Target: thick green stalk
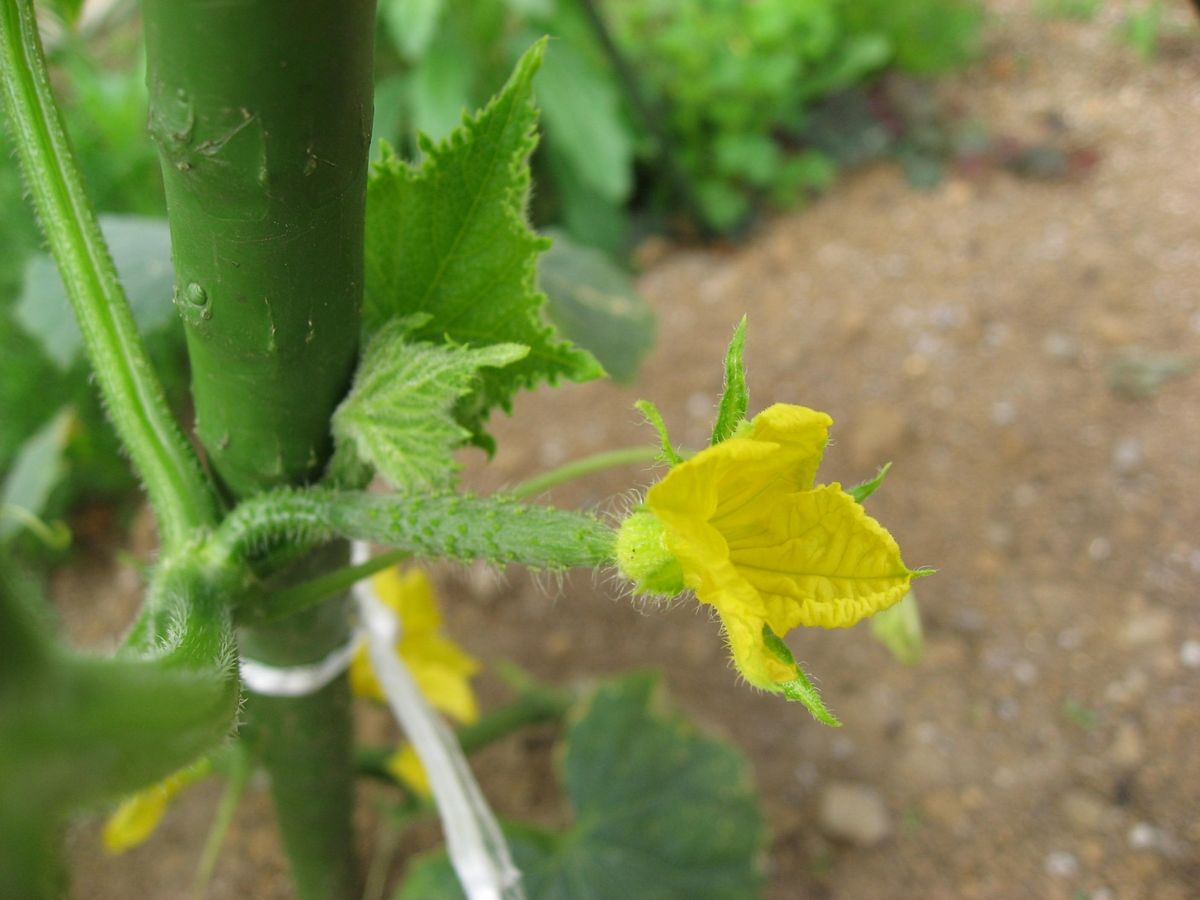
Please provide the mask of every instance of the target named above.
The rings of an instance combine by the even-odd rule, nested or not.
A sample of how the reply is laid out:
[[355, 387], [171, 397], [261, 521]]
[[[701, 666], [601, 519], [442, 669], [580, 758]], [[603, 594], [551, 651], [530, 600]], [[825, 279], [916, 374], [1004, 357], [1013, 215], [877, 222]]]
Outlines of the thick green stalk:
[[0, 5], [0, 72], [5, 110], [35, 208], [66, 287], [108, 412], [144, 483], [156, 513], [163, 543], [172, 548], [197, 526], [211, 525], [215, 517], [215, 502], [189, 444], [171, 414], [137, 332], [133, 317], [79, 176], [47, 76], [32, 0], [4, 0]]
[[159, 145], [168, 205], [176, 280], [176, 303], [186, 323], [198, 431], [214, 472], [236, 498], [273, 486], [308, 481], [320, 472], [330, 452], [329, 417], [349, 386], [356, 359], [362, 289], [365, 183], [372, 115], [373, 0], [241, 0], [216, 4], [203, 0], [144, 0], [151, 133]]
[[[144, 0], [151, 131], [159, 145], [172, 235], [177, 304], [186, 326], [199, 434], [221, 487], [235, 499], [275, 486], [308, 482], [321, 472], [331, 449], [329, 418], [349, 385], [356, 360], [362, 285], [365, 185], [372, 112], [373, 0]], [[300, 898], [345, 898], [355, 894], [350, 825], [352, 798], [348, 685], [344, 676], [313, 695], [296, 699], [249, 696], [246, 709], [247, 730], [260, 748], [269, 774], [283, 840]], [[313, 663], [343, 643], [349, 634], [345, 601], [335, 600], [268, 626], [242, 629], [242, 654], [276, 667]], [[345, 560], [344, 546], [309, 557], [298, 577], [310, 577]]]

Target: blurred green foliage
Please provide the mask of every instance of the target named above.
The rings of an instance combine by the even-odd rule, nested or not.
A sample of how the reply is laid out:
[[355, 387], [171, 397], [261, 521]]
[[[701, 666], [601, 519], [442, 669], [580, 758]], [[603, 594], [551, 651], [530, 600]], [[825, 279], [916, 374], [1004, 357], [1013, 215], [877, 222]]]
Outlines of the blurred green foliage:
[[975, 49], [981, 17], [979, 6], [966, 0], [846, 0], [762, 0], [750, 4], [739, 0], [613, 0], [607, 5], [616, 35], [662, 110], [680, 162], [694, 186], [707, 225], [724, 231], [742, 224], [761, 199], [784, 207], [828, 186], [838, 169], [832, 158], [808, 146], [804, 138], [811, 108], [825, 97], [844, 90], [889, 67], [917, 74], [936, 73], [968, 61]]
[[[0, 491], [7, 496], [26, 496], [32, 478], [38, 486], [39, 514], [55, 514], [85, 496], [113, 497], [128, 493], [135, 483], [101, 408], [86, 365], [73, 346], [62, 345], [59, 325], [71, 323], [61, 286], [44, 251], [41, 237], [25, 194], [8, 134], [0, 136], [0, 303], [0, 358], [4, 362], [0, 385]], [[156, 153], [145, 132], [145, 93], [139, 30], [127, 16], [106, 24], [99, 36], [69, 27], [81, 4], [61, 1], [47, 5], [47, 49], [70, 135], [93, 200], [104, 212], [163, 215], [164, 203]], [[171, 315], [166, 326], [154, 328], [150, 348], [176, 402], [184, 402], [186, 382], [182, 332]], [[55, 431], [54, 452], [33, 455], [39, 465], [15, 466], [23, 446], [57, 419], [69, 424]], [[158, 302], [169, 307], [169, 293]]]

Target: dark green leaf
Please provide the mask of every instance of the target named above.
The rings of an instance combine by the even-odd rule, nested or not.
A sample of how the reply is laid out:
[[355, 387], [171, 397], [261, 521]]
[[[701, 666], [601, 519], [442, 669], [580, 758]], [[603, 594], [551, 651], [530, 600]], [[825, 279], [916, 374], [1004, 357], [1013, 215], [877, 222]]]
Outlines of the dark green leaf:
[[[638, 674], [601, 684], [569, 729], [563, 761], [563, 783], [575, 813], [573, 826], [562, 835], [527, 827], [509, 827], [505, 829], [529, 900], [747, 900], [759, 896], [761, 877], [759, 866], [765, 830], [745, 760], [732, 746], [702, 735], [686, 719], [666, 707], [654, 676]], [[462, 897], [444, 854], [419, 862], [397, 896], [403, 900]]]
[[643, 357], [653, 346], [655, 330], [654, 313], [637, 292], [631, 278], [598, 250], [578, 244], [562, 233], [553, 233], [553, 246], [539, 259], [539, 284], [548, 297], [547, 316], [565, 337], [592, 353], [616, 381], [632, 381]]
[[633, 153], [633, 137], [621, 113], [619, 93], [608, 74], [577, 48], [563, 45], [552, 45], [537, 83], [536, 95], [544, 114], [547, 138], [565, 159], [578, 178], [606, 201], [620, 203], [628, 198], [632, 185]]

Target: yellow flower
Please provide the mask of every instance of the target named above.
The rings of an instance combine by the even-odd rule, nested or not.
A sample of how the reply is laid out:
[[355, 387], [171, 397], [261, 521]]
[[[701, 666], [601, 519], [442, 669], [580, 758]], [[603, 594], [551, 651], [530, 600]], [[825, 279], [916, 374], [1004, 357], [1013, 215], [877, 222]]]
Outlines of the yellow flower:
[[[847, 627], [901, 600], [915, 574], [903, 564], [896, 541], [838, 483], [813, 487], [832, 421], [825, 413], [778, 403], [742, 425], [733, 436], [676, 465], [646, 496], [645, 507], [660, 526], [661, 547], [670, 557], [646, 551], [644, 536], [635, 567], [651, 570], [661, 589], [664, 576], [677, 561], [680, 581], [719, 612], [737, 669], [754, 686], [800, 699], [811, 687], [779, 638], [797, 626]], [[624, 572], [636, 549], [629, 540], [618, 542], [618, 559]], [[648, 530], [646, 518], [630, 529]]]
[[187, 785], [209, 774], [212, 768], [209, 760], [205, 758], [155, 784], [125, 799], [106, 821], [103, 833], [104, 844], [108, 852], [114, 854], [122, 853], [144, 842], [158, 826], [172, 798]]
[[[396, 649], [409, 669], [422, 693], [433, 706], [460, 722], [469, 723], [479, 718], [478, 706], [468, 679], [481, 669], [476, 660], [439, 632], [442, 623], [428, 576], [420, 569], [411, 569], [406, 572], [391, 568], [375, 576], [371, 583], [379, 599], [399, 616], [402, 630]], [[370, 664], [366, 648], [360, 647], [351, 663], [350, 674], [352, 689], [359, 695], [383, 701], [383, 695]]]

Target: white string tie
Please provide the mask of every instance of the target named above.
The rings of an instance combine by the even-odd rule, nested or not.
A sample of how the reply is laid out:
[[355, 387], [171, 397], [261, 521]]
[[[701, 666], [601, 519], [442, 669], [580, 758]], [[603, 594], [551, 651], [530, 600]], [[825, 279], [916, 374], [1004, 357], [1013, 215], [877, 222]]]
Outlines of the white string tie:
[[[444, 833], [449, 858], [468, 900], [525, 900], [520, 871], [516, 868], [496, 819], [473, 776], [456, 736], [427, 702], [395, 648], [402, 632], [402, 622], [375, 594], [368, 581], [361, 581], [352, 589], [358, 606], [372, 668], [392, 711], [411, 742], [426, 771]], [[356, 565], [369, 559], [368, 547], [362, 542], [352, 542], [352, 560]]]

